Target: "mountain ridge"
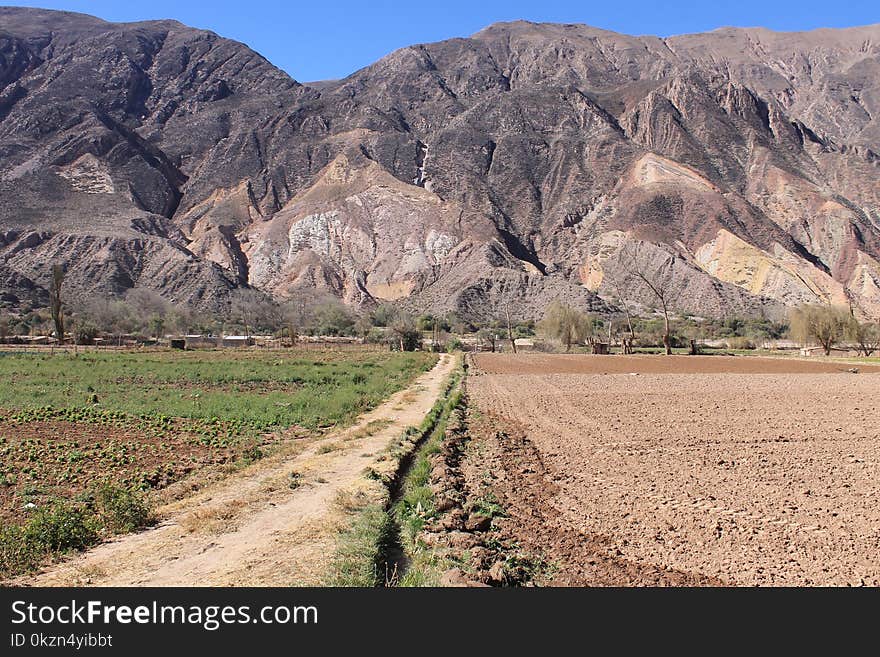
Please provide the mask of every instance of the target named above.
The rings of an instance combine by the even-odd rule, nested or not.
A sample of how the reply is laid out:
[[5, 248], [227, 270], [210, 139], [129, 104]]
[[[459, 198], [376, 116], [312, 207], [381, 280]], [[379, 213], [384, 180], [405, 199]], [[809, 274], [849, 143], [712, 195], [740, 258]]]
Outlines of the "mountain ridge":
[[880, 314], [880, 121], [880, 25], [789, 34], [743, 28], [666, 38], [628, 36], [576, 25], [517, 22], [490, 25], [471, 37], [404, 47], [341, 80], [303, 85], [242, 44], [171, 21], [119, 24], [34, 10], [1, 8], [0, 27], [0, 278], [9, 304], [40, 300], [48, 283], [47, 262], [59, 260], [68, 266], [72, 295], [121, 294], [131, 287], [149, 287], [170, 298], [219, 313], [237, 288], [251, 285], [281, 300], [315, 289], [357, 305], [393, 300], [412, 308], [488, 319], [511, 307], [522, 317], [538, 317], [553, 298], [601, 311], [622, 298], [649, 307], [657, 302], [633, 272], [647, 273], [665, 287], [679, 311], [704, 315], [782, 313], [786, 305], [812, 301], [851, 303], [863, 314]]

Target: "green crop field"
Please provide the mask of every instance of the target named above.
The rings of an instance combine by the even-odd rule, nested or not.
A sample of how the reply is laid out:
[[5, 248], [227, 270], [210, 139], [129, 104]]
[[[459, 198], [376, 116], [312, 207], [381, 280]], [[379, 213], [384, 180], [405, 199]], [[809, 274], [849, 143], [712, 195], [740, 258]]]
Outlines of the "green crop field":
[[[266, 350], [100, 352], [43, 354], [0, 351], [0, 525], [16, 526], [64, 501], [80, 509], [93, 507], [96, 492], [110, 486], [115, 490], [141, 492], [163, 487], [210, 466], [241, 466], [261, 457], [267, 446], [282, 442], [289, 436], [302, 437], [351, 422], [436, 364], [437, 356], [426, 353], [398, 353], [372, 348], [337, 348]], [[0, 563], [0, 572], [17, 570], [13, 565]]]
[[329, 349], [318, 350], [182, 352], [178, 351], [85, 353], [78, 356], [7, 353], [0, 357], [0, 407], [4, 411], [54, 409], [87, 409], [90, 418], [96, 409], [159, 420], [176, 417], [228, 423], [244, 431], [263, 431], [295, 424], [310, 429], [348, 422], [409, 382], [436, 362], [435, 355], [423, 353], [398, 353], [368, 349]]

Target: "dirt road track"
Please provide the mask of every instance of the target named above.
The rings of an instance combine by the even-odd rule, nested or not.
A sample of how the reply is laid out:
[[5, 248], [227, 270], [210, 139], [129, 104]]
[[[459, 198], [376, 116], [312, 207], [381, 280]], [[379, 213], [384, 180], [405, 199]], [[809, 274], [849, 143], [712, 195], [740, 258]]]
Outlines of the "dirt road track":
[[298, 454], [270, 457], [205, 489], [196, 495], [160, 510], [163, 521], [155, 528], [108, 542], [19, 583], [43, 586], [85, 585], [104, 586], [272, 586], [319, 584], [334, 551], [336, 532], [344, 517], [334, 502], [341, 492], [358, 487], [364, 467], [408, 426], [419, 424], [434, 403], [455, 363], [451, 356], [443, 355], [437, 365], [414, 383], [362, 417], [353, 426], [320, 439]]

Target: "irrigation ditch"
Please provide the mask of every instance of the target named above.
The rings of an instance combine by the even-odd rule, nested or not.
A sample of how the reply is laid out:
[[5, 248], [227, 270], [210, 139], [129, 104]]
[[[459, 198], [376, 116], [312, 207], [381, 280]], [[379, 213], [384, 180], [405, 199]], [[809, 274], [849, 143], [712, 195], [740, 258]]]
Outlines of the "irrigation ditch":
[[365, 478], [375, 483], [373, 496], [354, 510], [352, 520], [340, 534], [336, 551], [326, 584], [340, 586], [513, 586], [529, 584], [538, 570], [540, 560], [525, 559], [517, 545], [497, 530], [496, 521], [505, 516], [504, 510], [490, 494], [469, 486], [462, 464], [471, 439], [468, 433], [467, 377], [468, 361], [462, 354], [434, 405], [419, 427], [409, 427], [364, 473]]

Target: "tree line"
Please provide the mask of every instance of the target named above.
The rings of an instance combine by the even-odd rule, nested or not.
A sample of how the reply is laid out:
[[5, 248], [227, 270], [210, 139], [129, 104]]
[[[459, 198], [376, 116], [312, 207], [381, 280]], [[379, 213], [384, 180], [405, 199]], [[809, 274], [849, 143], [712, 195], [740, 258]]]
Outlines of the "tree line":
[[628, 312], [602, 316], [581, 311], [556, 301], [548, 307], [543, 318], [537, 325], [538, 334], [563, 346], [570, 352], [573, 346], [594, 346], [599, 343], [619, 343], [626, 354], [635, 346], [661, 346], [667, 354], [672, 353], [672, 348], [677, 346], [690, 348], [692, 353], [698, 353], [700, 342], [712, 339], [727, 339], [733, 347], [754, 348], [759, 340], [788, 338], [805, 346], [812, 344], [819, 345], [827, 356], [838, 345], [850, 346], [867, 358], [880, 351], [880, 323], [876, 320], [858, 320], [850, 307], [822, 304], [806, 304], [790, 309], [787, 322], [774, 321], [764, 318], [748, 318], [732, 317], [721, 320], [690, 318], [674, 320], [666, 309], [661, 317], [647, 318], [634, 317]]
[[135, 288], [119, 299], [95, 297], [78, 304], [67, 303], [64, 294], [64, 270], [58, 266], [52, 266], [48, 309], [28, 309], [16, 316], [0, 314], [0, 340], [12, 335], [54, 333], [61, 343], [68, 339], [76, 344], [92, 344], [99, 337], [137, 335], [157, 339], [169, 334], [227, 335], [234, 332], [246, 335], [271, 335], [295, 342], [300, 335], [353, 336], [401, 350], [418, 349], [425, 340], [435, 349], [461, 346], [457, 336], [471, 335], [470, 340], [493, 352], [505, 343], [516, 353], [516, 339], [537, 335], [565, 347], [566, 352], [575, 347], [619, 344], [625, 354], [637, 346], [661, 346], [668, 355], [674, 346], [690, 347], [693, 354], [704, 339], [728, 339], [731, 346], [753, 348], [758, 340], [788, 337], [802, 344], [819, 344], [827, 356], [836, 345], [847, 342], [867, 357], [880, 350], [880, 324], [877, 320], [859, 321], [850, 308], [823, 304], [807, 304], [791, 309], [786, 323], [761, 317], [731, 317], [721, 320], [688, 317], [673, 319], [662, 286], [647, 274], [636, 275], [662, 300], [662, 316], [636, 317], [623, 302], [618, 313], [597, 315], [557, 302], [549, 304], [540, 322], [514, 320], [508, 306], [498, 319], [480, 326], [460, 318], [453, 313], [412, 315], [397, 305], [383, 304], [357, 313], [333, 296], [315, 291], [303, 291], [294, 298], [279, 302], [256, 290], [243, 289], [233, 292], [227, 313], [212, 316], [169, 301], [152, 290]]

